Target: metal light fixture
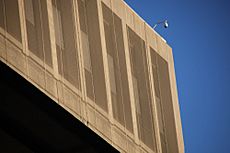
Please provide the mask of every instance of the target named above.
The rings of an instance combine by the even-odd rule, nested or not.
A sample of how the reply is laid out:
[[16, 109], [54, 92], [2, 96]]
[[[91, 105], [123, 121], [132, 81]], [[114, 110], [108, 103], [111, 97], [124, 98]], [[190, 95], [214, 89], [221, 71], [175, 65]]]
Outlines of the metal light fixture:
[[164, 21], [160, 21], [155, 24], [153, 28], [154, 30], [158, 25], [163, 24], [164, 26], [164, 28], [168, 28], [169, 25], [167, 20], [162, 20]]

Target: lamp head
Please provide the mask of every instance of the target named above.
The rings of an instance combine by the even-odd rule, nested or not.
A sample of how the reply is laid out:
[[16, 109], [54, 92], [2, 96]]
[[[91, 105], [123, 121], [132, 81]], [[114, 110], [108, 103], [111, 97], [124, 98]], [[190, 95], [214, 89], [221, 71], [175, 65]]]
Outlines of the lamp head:
[[168, 28], [169, 25], [167, 20], [165, 20], [164, 23], [164, 28]]

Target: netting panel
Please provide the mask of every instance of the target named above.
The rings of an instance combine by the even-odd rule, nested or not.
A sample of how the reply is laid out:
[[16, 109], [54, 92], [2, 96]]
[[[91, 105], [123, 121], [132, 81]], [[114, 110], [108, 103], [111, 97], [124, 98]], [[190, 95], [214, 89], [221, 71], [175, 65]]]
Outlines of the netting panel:
[[106, 93], [105, 81], [105, 77], [103, 63], [102, 50], [100, 33], [99, 26], [98, 10], [97, 1], [93, 0], [88, 1], [84, 0], [78, 0], [78, 8], [80, 19], [80, 26], [82, 39], [84, 64], [86, 81], [87, 91], [87, 96], [93, 100], [96, 104], [107, 112], [108, 110], [107, 98]]
[[130, 100], [128, 84], [127, 70], [125, 58], [124, 41], [123, 37], [122, 24], [121, 19], [110, 10], [107, 6], [102, 3], [103, 17], [104, 20], [105, 36], [107, 53], [109, 69], [110, 83], [111, 87], [111, 91], [113, 110], [113, 115], [115, 119], [119, 122], [131, 132], [133, 132], [133, 128], [131, 111]]
[[154, 126], [152, 110], [152, 101], [150, 93], [150, 84], [148, 76], [147, 61], [145, 45], [144, 41], [128, 27], [127, 29], [128, 31], [129, 46], [131, 65], [131, 69], [132, 73], [135, 99], [136, 105], [139, 136], [139, 137], [143, 143], [145, 143], [147, 146], [155, 151], [156, 149], [156, 143], [155, 139]]
[[80, 82], [79, 65], [78, 54], [78, 50], [76, 40], [76, 29], [74, 13], [73, 8], [73, 1], [71, 0], [68, 1], [64, 0], [53, 0], [53, 11], [55, 15], [54, 16], [54, 22], [57, 52], [59, 68], [59, 73], [68, 81], [78, 89], [80, 90], [81, 89]]
[[17, 40], [20, 42], [22, 42], [21, 33], [21, 29], [19, 15], [18, 0], [4, 0], [5, 8], [6, 25], [6, 31]]
[[29, 50], [33, 53], [39, 58], [51, 67], [52, 67], [51, 47], [50, 41], [50, 37], [48, 21], [47, 5], [45, 0], [39, 0], [41, 1], [33, 0], [25, 0], [25, 10], [26, 22], [27, 32], [28, 46]]

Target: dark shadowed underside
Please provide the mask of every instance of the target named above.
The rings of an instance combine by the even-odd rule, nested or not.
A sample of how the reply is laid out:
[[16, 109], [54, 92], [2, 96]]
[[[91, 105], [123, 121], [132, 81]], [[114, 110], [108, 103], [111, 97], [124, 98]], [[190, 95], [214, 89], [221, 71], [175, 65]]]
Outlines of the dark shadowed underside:
[[47, 152], [51, 153], [53, 152], [76, 153], [94, 153], [115, 152], [119, 152], [74, 117], [27, 81], [0, 61], [0, 127], [0, 152], [22, 152], [26, 153], [37, 152]]

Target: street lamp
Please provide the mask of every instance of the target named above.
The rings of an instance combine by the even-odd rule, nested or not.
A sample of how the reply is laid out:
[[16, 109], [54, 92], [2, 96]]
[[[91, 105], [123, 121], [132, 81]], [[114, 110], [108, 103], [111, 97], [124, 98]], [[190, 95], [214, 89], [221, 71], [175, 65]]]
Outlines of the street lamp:
[[167, 20], [162, 20], [164, 21], [160, 21], [155, 24], [153, 28], [154, 30], [158, 25], [163, 24], [164, 26], [164, 28], [168, 28], [169, 25]]

